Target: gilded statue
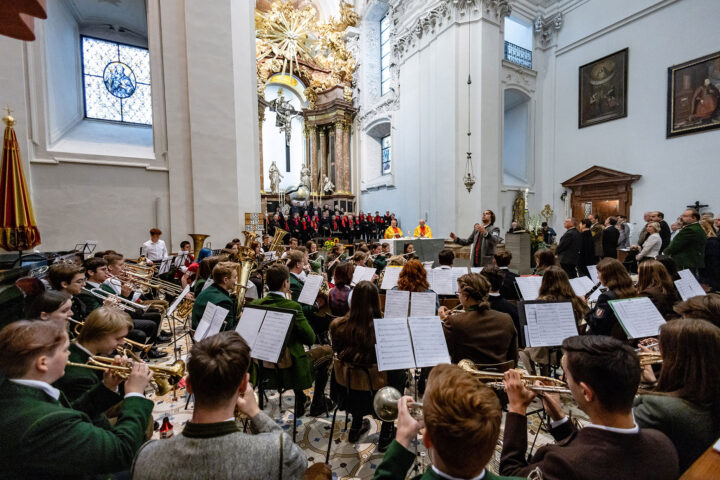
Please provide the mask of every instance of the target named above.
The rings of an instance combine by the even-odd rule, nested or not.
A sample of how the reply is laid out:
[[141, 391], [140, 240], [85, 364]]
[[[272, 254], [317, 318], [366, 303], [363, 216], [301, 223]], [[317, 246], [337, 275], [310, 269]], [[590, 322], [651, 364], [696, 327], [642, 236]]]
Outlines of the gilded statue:
[[525, 198], [522, 190], [517, 190], [515, 198], [513, 203], [512, 212], [512, 219], [517, 222], [518, 226], [524, 228], [525, 226]]

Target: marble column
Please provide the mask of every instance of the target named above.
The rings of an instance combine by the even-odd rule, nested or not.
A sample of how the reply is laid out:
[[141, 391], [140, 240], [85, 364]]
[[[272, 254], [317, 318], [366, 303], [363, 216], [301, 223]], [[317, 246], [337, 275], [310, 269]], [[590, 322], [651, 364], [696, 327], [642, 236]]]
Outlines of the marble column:
[[[320, 154], [319, 163], [322, 175], [326, 175], [330, 178], [328, 167], [327, 158], [327, 145], [326, 130], [324, 126], [318, 127], [319, 133], [319, 144]], [[323, 180], [321, 177], [321, 182]]]
[[307, 128], [309, 133], [308, 142], [310, 146], [310, 157], [309, 157], [311, 173], [311, 184], [310, 186], [312, 194], [317, 194], [319, 191], [318, 183], [319, 171], [317, 153], [317, 135], [315, 126], [313, 124]]
[[350, 153], [351, 129], [351, 124], [348, 122], [344, 122], [343, 145], [343, 155], [345, 162], [345, 189], [350, 195], [352, 192], [352, 173]]
[[263, 128], [263, 123], [265, 119], [265, 112], [264, 114], [265, 107], [262, 103], [258, 103], [258, 123], [259, 145], [259, 162], [260, 184], [260, 192], [265, 194], [264, 187], [264, 174], [263, 151], [263, 138], [262, 134]]
[[338, 121], [334, 124], [335, 134], [334, 138], [335, 154], [335, 175], [336, 177], [334, 182], [338, 193], [346, 194], [345, 181], [344, 183], [345, 175], [345, 164], [343, 156], [343, 132], [342, 121]]

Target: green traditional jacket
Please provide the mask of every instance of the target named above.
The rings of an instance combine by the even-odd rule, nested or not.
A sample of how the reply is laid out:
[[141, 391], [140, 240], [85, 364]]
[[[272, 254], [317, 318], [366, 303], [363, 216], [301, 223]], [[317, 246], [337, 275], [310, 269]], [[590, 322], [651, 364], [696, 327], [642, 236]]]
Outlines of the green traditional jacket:
[[[103, 301], [99, 298], [94, 295], [83, 290], [82, 292], [75, 296], [79, 300], [85, 305], [86, 309], [86, 315], [89, 315], [91, 312], [100, 307], [103, 306]], [[90, 284], [86, 284], [85, 289], [89, 290], [93, 288]]]
[[[116, 292], [113, 288], [113, 287], [105, 283], [104, 283], [99, 287], [103, 290], [114, 295], [117, 295]], [[119, 296], [127, 300], [133, 301], [132, 300], [132, 296], [133, 298], [134, 294], [131, 290], [131, 293], [127, 296], [118, 295]]]
[[698, 222], [682, 227], [668, 246], [664, 249], [663, 254], [670, 256], [675, 262], [678, 270], [690, 268], [701, 268], [705, 266], [705, 245], [707, 241], [707, 236]]
[[280, 370], [280, 385], [273, 369], [263, 369], [263, 375], [271, 380], [271, 388], [282, 386], [289, 389], [301, 390], [311, 387], [313, 383], [312, 363], [304, 349], [303, 345], [311, 346], [315, 341], [315, 335], [303, 312], [300, 304], [270, 292], [265, 298], [254, 300], [250, 305], [255, 305], [287, 309], [296, 311], [293, 322], [292, 330], [286, 345], [292, 360], [292, 367]]
[[228, 309], [228, 313], [225, 319], [225, 326], [222, 331], [234, 330], [237, 322], [237, 314], [236, 316], [237, 307], [236, 300], [230, 296], [227, 290], [214, 283], [199, 294], [195, 299], [192, 312], [192, 328], [196, 329], [202, 317], [208, 303], [212, 303], [217, 306]]
[[201, 279], [201, 278], [196, 281], [194, 286], [193, 287], [193, 293], [195, 298], [197, 298], [202, 291], [203, 287], [207, 280], [205, 279]]
[[384, 254], [379, 254], [373, 261], [373, 265], [378, 273], [385, 269], [387, 265], [387, 259]]
[[[94, 425], [110, 430], [111, 426], [104, 411], [123, 400], [118, 393], [110, 391], [102, 382], [102, 371], [67, 365], [65, 369], [65, 374], [52, 385], [60, 390], [75, 409], [83, 411], [88, 411], [82, 406], [97, 395], [97, 389], [106, 392], [108, 400], [105, 404], [106, 408], [98, 411], [90, 416]], [[78, 347], [75, 343], [71, 343], [69, 360], [70, 362], [86, 364], [91, 356]]]
[[315, 254], [316, 258], [315, 260], [309, 260], [309, 263], [313, 272], [316, 273], [322, 273], [323, 267], [325, 262], [325, 258], [319, 253]]
[[94, 426], [86, 413], [65, 406], [40, 389], [14, 383], [2, 377], [0, 381], [0, 430], [0, 470], [3, 479], [77, 479], [126, 470], [130, 467], [135, 454], [143, 442], [146, 428], [152, 412], [153, 402], [145, 398], [131, 397], [123, 401], [117, 424], [110, 431]]
[[[297, 302], [300, 295], [302, 291], [304, 284], [301, 280], [297, 278], [294, 274], [290, 273], [289, 279], [290, 281], [290, 288], [293, 301]], [[302, 307], [302, 311], [305, 317], [309, 320], [313, 316], [317, 309], [313, 306], [315, 305], [298, 304]]]
[[[415, 459], [415, 454], [408, 450], [395, 440], [393, 440], [384, 456], [383, 460], [376, 470], [373, 478], [376, 480], [381, 479], [404, 479]], [[418, 475], [412, 480], [443, 480], [443, 477], [439, 476], [430, 466], [422, 475]], [[484, 480], [523, 480], [525, 477], [513, 477], [499, 476], [485, 470]]]

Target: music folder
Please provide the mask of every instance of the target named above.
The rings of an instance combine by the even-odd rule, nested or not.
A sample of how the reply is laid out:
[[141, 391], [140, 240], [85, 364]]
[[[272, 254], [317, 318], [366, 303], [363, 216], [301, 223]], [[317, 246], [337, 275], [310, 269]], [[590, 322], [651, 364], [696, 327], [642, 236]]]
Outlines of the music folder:
[[208, 337], [219, 333], [222, 327], [229, 310], [218, 306], [210, 302], [208, 302], [204, 311], [201, 319], [195, 331], [193, 338], [196, 342], [200, 341]]
[[376, 338], [376, 351], [378, 371], [399, 370], [414, 368], [430, 367], [443, 363], [450, 363], [450, 357], [441, 323], [440, 318], [435, 316], [426, 317], [411, 317], [374, 319], [374, 326]]
[[678, 272], [680, 279], [674, 282], [679, 293], [683, 301], [685, 301], [689, 298], [696, 296], [704, 296], [708, 294], [705, 291], [694, 276], [690, 270], [686, 269]]
[[296, 312], [295, 310], [255, 305], [249, 305], [244, 308], [235, 330], [246, 340], [251, 349], [251, 358], [273, 363], [277, 363], [290, 335], [291, 329]]
[[649, 337], [658, 335], [660, 326], [666, 322], [656, 307], [648, 297], [634, 297], [632, 298], [613, 300], [608, 302], [615, 314], [619, 322], [629, 339]]
[[518, 334], [520, 348], [535, 347], [553, 347], [560, 346], [565, 338], [578, 335], [578, 333], [571, 301], [555, 302], [540, 300], [520, 301], [518, 310], [521, 330]]

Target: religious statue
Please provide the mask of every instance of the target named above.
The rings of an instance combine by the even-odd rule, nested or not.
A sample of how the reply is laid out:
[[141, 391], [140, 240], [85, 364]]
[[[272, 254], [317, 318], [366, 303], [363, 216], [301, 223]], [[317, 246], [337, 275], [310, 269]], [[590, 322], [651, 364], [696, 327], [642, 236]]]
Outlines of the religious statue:
[[512, 209], [512, 220], [517, 221], [519, 227], [524, 228], [525, 226], [525, 209], [526, 207], [524, 191], [518, 190], [516, 194]]
[[309, 168], [308, 168], [306, 164], [303, 164], [300, 174], [300, 184], [305, 186], [309, 188], [311, 187], [311, 173]]
[[275, 194], [279, 193], [279, 189], [280, 181], [283, 177], [280, 172], [276, 165], [275, 161], [272, 161], [269, 170], [269, 175], [271, 187], [270, 186], [271, 193]]
[[333, 194], [335, 187], [334, 185], [327, 176], [324, 177], [323, 192], [327, 195]]
[[292, 119], [299, 115], [301, 113], [294, 109], [289, 100], [285, 99], [283, 93], [282, 89], [280, 89], [276, 98], [270, 102], [269, 106], [270, 110], [276, 112], [276, 126], [279, 127], [280, 131], [285, 133], [286, 146], [287, 144], [289, 147], [291, 136], [291, 128]]

